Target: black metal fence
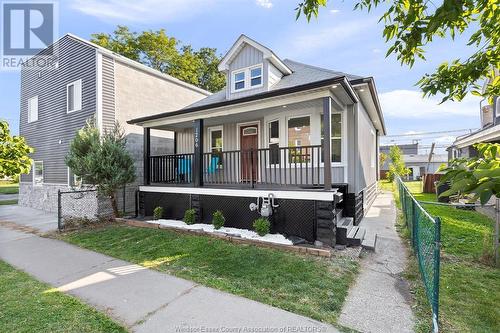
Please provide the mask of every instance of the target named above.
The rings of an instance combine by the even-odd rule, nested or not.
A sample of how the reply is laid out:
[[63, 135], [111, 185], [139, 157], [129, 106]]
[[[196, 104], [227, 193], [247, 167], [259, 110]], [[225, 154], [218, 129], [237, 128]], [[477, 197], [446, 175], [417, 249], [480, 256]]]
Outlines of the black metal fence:
[[[100, 196], [96, 189], [85, 189], [83, 190], [78, 190], [58, 191], [58, 229], [62, 230], [66, 228], [110, 218], [113, 216], [113, 212], [111, 202], [107, 197]], [[136, 211], [136, 191], [135, 187], [129, 186], [121, 189], [117, 191], [116, 196], [117, 203], [120, 214], [125, 215]]]
[[439, 318], [439, 289], [440, 267], [440, 253], [441, 223], [439, 217], [432, 217], [418, 202], [413, 196], [400, 177], [396, 177], [396, 182], [398, 189], [398, 193], [405, 222], [410, 234], [412, 247], [417, 258], [419, 268], [427, 297], [432, 309], [433, 317], [432, 319], [434, 332], [439, 332], [438, 320]]

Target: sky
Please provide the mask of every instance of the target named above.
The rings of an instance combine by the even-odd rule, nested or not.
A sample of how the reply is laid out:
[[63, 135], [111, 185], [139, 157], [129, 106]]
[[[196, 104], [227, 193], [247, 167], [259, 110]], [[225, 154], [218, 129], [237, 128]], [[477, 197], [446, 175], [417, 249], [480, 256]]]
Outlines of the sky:
[[[417, 61], [412, 68], [401, 66], [393, 56], [385, 57], [388, 46], [382, 37], [383, 24], [377, 21], [383, 12], [381, 8], [369, 13], [365, 11], [353, 11], [353, 1], [330, 0], [327, 8], [321, 9], [318, 19], [313, 19], [308, 23], [303, 17], [296, 22], [294, 9], [300, 0], [93, 0], [66, 0], [59, 2], [59, 35], [70, 33], [89, 39], [92, 33], [104, 32], [111, 33], [118, 24], [128, 26], [134, 31], [166, 29], [167, 34], [195, 47], [215, 47], [222, 56], [242, 33], [271, 48], [282, 60], [286, 58], [313, 65], [358, 75], [374, 77], [378, 90], [388, 132], [382, 143], [410, 143], [414, 140], [420, 140], [424, 153], [434, 141], [441, 152], [457, 135], [466, 133], [462, 130], [479, 128], [479, 97], [468, 96], [461, 102], [449, 102], [439, 105], [440, 97], [424, 98], [415, 83], [426, 73], [432, 73], [440, 63], [457, 58], [466, 58], [475, 50], [466, 46], [465, 36], [454, 40], [437, 38], [427, 49], [426, 61]], [[0, 117], [8, 120], [15, 135], [18, 131], [20, 76], [18, 72], [0, 72]], [[447, 133], [423, 134], [446, 131], [456, 131]]]

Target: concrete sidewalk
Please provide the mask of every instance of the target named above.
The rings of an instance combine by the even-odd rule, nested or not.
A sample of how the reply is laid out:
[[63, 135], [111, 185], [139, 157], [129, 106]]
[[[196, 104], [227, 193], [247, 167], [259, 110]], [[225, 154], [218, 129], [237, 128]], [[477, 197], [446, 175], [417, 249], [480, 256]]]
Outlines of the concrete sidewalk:
[[216, 290], [198, 285], [193, 282], [178, 278], [68, 244], [64, 242], [10, 229], [0, 224], [0, 259], [63, 291], [75, 296], [109, 315], [135, 332], [148, 332], [203, 331], [212, 331], [235, 328], [245, 328], [249, 331], [262, 332], [300, 332], [339, 332], [334, 327], [273, 307]]
[[407, 251], [395, 229], [396, 217], [396, 210], [392, 193], [382, 192], [378, 196], [362, 221], [360, 225], [367, 229], [367, 233], [378, 234], [375, 253], [369, 253], [361, 262], [361, 272], [357, 279], [355, 284], [350, 290], [339, 319], [339, 324], [364, 332], [377, 332], [384, 333], [395, 332], [399, 333], [408, 332], [413, 332], [414, 318], [411, 308], [411, 295], [407, 284], [400, 275], [406, 266]]
[[32, 228], [39, 232], [44, 233], [57, 230], [57, 213], [53, 213], [17, 205], [0, 205], [0, 222], [9, 222], [14, 223], [19, 226]]

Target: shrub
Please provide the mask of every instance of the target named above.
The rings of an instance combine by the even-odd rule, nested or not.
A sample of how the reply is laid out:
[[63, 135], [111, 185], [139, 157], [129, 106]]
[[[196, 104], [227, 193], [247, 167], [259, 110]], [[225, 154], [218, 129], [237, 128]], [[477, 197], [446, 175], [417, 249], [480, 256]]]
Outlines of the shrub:
[[163, 207], [158, 206], [154, 209], [153, 214], [154, 220], [158, 220], [158, 219], [162, 218], [163, 214]]
[[253, 224], [253, 227], [259, 236], [263, 236], [267, 235], [270, 231], [270, 223], [268, 219], [266, 218], [261, 217], [261, 218], [256, 219]]
[[195, 209], [188, 209], [187, 211], [186, 209], [183, 220], [186, 224], [190, 225], [195, 223], [196, 221], [196, 213]]
[[225, 220], [225, 219], [222, 212], [219, 210], [218, 210], [213, 213], [212, 225], [213, 224], [215, 229], [219, 229], [224, 226]]

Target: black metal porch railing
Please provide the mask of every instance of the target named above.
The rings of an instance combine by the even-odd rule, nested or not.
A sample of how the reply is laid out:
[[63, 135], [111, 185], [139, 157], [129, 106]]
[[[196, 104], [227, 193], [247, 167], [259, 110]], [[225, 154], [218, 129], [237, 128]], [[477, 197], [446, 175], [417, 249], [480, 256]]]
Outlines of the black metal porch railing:
[[160, 155], [150, 157], [150, 183], [180, 184], [188, 184], [192, 182], [193, 176], [193, 166], [194, 154], [182, 154]]
[[[252, 150], [239, 150], [203, 153], [202, 163], [204, 184], [211, 185], [235, 185], [253, 187], [260, 185], [311, 187], [323, 185], [323, 150], [321, 144], [313, 146], [287, 147], [275, 147]], [[181, 184], [191, 183], [193, 179], [194, 154], [178, 154], [174, 155], [154, 156], [150, 157], [150, 183]]]

